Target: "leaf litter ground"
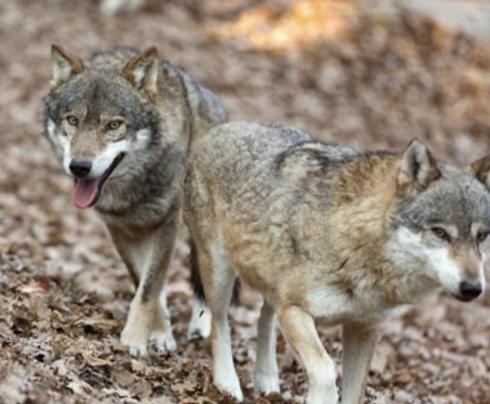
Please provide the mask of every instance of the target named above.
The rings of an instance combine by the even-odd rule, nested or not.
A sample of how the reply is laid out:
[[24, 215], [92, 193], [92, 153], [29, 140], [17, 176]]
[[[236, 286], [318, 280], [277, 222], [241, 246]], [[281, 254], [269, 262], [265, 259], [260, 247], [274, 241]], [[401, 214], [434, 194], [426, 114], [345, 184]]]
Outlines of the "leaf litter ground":
[[[186, 243], [179, 242], [169, 281], [170, 310], [179, 347], [177, 352], [169, 355], [154, 352], [146, 359], [132, 359], [118, 340], [134, 289], [127, 274], [113, 251], [101, 223], [91, 211], [77, 211], [70, 202], [71, 182], [61, 172], [40, 132], [40, 103], [49, 83], [49, 46], [53, 41], [85, 56], [93, 49], [118, 44], [157, 46], [163, 56], [182, 66], [220, 96], [234, 119], [284, 122], [320, 137], [358, 147], [402, 147], [415, 135], [427, 141], [438, 156], [463, 165], [490, 150], [490, 55], [488, 46], [460, 34], [448, 32], [432, 22], [405, 9], [387, 13], [375, 7], [364, 9], [358, 2], [307, 0], [291, 1], [151, 1], [139, 11], [109, 19], [98, 14], [96, 1], [79, 2], [18, 0], [0, 3], [0, 71], [1, 75], [0, 120], [2, 163], [0, 176], [0, 403], [30, 402], [43, 403], [117, 402], [198, 403], [227, 401], [212, 387], [208, 342], [186, 342], [185, 333], [190, 314]], [[406, 309], [400, 317], [388, 322], [376, 351], [368, 381], [366, 402], [389, 403], [490, 403], [490, 298], [464, 305], [442, 295], [418, 307]], [[241, 305], [232, 309], [234, 352], [238, 371], [249, 402], [300, 402], [306, 390], [305, 373], [291, 360], [280, 337], [278, 345], [283, 397], [255, 398], [250, 378], [254, 357], [259, 296], [245, 289]], [[318, 324], [326, 347], [340, 365], [340, 331]], [[307, 32], [297, 28], [300, 22], [309, 21]]]

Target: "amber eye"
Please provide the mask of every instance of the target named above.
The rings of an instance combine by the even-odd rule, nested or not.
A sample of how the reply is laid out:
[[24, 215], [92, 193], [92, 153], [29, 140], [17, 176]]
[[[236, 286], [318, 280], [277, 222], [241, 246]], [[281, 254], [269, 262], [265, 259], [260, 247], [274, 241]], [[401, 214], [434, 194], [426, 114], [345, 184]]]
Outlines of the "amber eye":
[[78, 126], [79, 122], [78, 118], [72, 115], [70, 115], [66, 117], [67, 122], [72, 126]]
[[123, 122], [119, 120], [113, 120], [115, 121], [110, 121], [107, 125], [107, 130], [114, 130], [119, 129]]
[[431, 228], [432, 233], [440, 239], [446, 241], [446, 242], [450, 241], [450, 237], [447, 231], [443, 228], [439, 226], [436, 226]]
[[478, 243], [480, 243], [484, 242], [487, 238], [490, 232], [487, 230], [483, 230], [485, 231], [479, 231], [477, 234], [476, 238]]

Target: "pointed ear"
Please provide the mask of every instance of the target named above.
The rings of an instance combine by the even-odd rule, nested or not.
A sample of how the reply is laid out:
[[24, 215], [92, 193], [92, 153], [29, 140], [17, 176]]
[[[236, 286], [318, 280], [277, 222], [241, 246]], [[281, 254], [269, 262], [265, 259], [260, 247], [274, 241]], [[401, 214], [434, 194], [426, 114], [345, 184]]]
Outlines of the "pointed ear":
[[55, 87], [60, 84], [66, 81], [73, 76], [80, 73], [84, 70], [84, 67], [81, 59], [77, 57], [72, 56], [65, 51], [59, 46], [52, 44], [52, 76], [51, 87]]
[[470, 169], [477, 179], [489, 188], [490, 188], [490, 155], [488, 155], [474, 162], [470, 165]]
[[427, 147], [417, 139], [413, 139], [407, 146], [402, 155], [400, 163], [400, 171], [398, 175], [398, 183], [399, 189], [404, 189], [411, 186], [415, 186], [418, 188], [425, 188], [432, 182], [440, 178], [441, 174], [437, 166], [436, 161]]
[[157, 87], [159, 67], [159, 61], [156, 47], [150, 47], [141, 53], [131, 58], [124, 67], [122, 73], [123, 77], [125, 78], [139, 90], [143, 89], [147, 91], [151, 94], [157, 94]]

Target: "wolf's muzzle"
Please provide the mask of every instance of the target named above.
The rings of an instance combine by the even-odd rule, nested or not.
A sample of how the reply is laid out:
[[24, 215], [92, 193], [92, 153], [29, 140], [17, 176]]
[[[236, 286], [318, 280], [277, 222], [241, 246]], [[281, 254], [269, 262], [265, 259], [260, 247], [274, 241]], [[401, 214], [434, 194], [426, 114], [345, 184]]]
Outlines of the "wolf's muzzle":
[[90, 160], [80, 159], [72, 159], [69, 165], [70, 170], [73, 175], [79, 178], [83, 178], [87, 176], [89, 174], [92, 167], [92, 163]]
[[482, 286], [480, 282], [471, 283], [471, 282], [466, 281], [462, 281], [460, 284], [459, 290], [460, 294], [457, 298], [463, 301], [470, 301], [478, 297], [482, 292]]

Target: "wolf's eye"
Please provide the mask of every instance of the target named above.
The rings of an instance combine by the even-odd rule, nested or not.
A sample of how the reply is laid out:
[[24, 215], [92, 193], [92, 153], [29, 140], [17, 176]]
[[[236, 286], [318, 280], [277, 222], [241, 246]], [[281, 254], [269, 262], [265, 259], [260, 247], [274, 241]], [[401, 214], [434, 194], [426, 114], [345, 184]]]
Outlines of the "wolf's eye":
[[478, 243], [481, 243], [485, 241], [490, 233], [488, 230], [482, 230], [484, 231], [479, 231], [477, 234], [476, 239]]
[[66, 117], [67, 122], [72, 126], [78, 126], [79, 121], [78, 118], [72, 115], [70, 115]]
[[446, 242], [450, 241], [450, 237], [447, 231], [443, 228], [439, 226], [436, 226], [431, 228], [432, 233], [440, 239], [446, 241]]
[[107, 125], [107, 130], [115, 130], [119, 128], [122, 124], [123, 122], [119, 120], [113, 120], [115, 121], [110, 121]]

